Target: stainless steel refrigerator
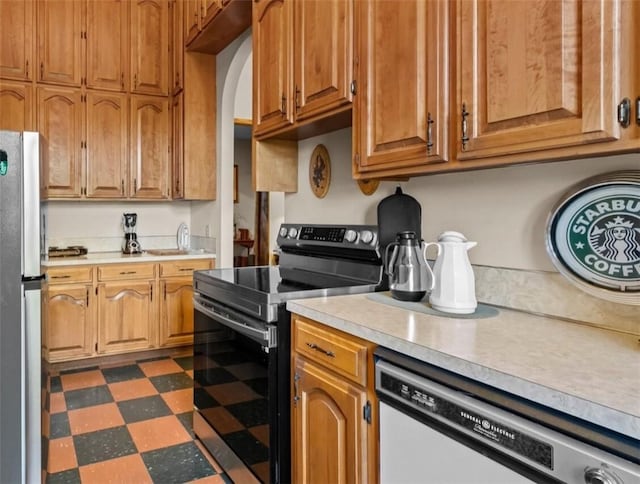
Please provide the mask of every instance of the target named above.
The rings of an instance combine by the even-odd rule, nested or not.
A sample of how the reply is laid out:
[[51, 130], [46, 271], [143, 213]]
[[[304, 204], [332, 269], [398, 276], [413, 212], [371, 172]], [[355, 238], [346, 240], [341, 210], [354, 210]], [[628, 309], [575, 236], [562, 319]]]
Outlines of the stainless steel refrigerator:
[[40, 185], [40, 137], [38, 133], [0, 131], [0, 483], [41, 482], [42, 471], [41, 454], [41, 287], [42, 276], [40, 261], [41, 246], [40, 231], [41, 226], [39, 189]]

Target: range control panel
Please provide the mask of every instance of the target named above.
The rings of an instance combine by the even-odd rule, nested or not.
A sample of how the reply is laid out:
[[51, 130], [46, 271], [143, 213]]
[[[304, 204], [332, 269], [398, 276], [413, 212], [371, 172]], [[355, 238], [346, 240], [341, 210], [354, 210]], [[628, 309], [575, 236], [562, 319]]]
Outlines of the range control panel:
[[340, 245], [353, 247], [364, 246], [369, 248], [376, 247], [378, 241], [377, 232], [377, 227], [369, 225], [313, 225], [291, 224], [282, 224], [278, 234], [278, 243], [281, 247], [297, 242], [295, 241], [314, 242], [318, 245]]

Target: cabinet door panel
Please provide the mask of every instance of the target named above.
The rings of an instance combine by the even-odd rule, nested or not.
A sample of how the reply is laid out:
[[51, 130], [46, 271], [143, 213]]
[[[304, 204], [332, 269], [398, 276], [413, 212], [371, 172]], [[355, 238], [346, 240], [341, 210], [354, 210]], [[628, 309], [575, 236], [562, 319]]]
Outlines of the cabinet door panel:
[[292, 0], [261, 0], [253, 5], [253, 83], [254, 87], [253, 112], [255, 127], [254, 134], [260, 134], [293, 124], [293, 106], [291, 92], [291, 69], [292, 57], [291, 44]]
[[18, 82], [6, 81], [0, 81], [0, 114], [0, 130], [25, 131], [31, 131], [35, 129], [33, 122], [33, 97], [31, 85]]
[[130, 176], [130, 196], [134, 198], [150, 198], [161, 199], [168, 198], [169, 147], [169, 115], [168, 102], [166, 98], [151, 98], [139, 96], [131, 96], [131, 131]]
[[93, 323], [94, 319], [90, 307], [90, 298], [93, 288], [89, 285], [49, 285], [44, 294], [45, 306], [46, 310], [43, 312], [45, 320], [43, 336], [43, 346], [49, 362], [89, 356], [93, 353], [93, 343], [94, 334]]
[[546, 0], [534, 2], [514, 2], [507, 0], [472, 0], [459, 2], [459, 39], [458, 66], [459, 70], [458, 129], [458, 158], [462, 160], [612, 140], [620, 135], [615, 120], [615, 110], [618, 87], [615, 74], [618, 0], [595, 2], [584, 0], [569, 2]]
[[193, 340], [193, 304], [192, 300], [193, 294], [192, 279], [165, 280], [161, 281], [161, 286], [162, 300], [160, 304], [161, 309], [160, 313], [160, 329], [159, 346], [167, 346], [191, 344]]
[[180, 92], [172, 98], [172, 199], [184, 199], [184, 187], [183, 183], [184, 179], [183, 137], [184, 121], [184, 108], [183, 101], [184, 93]]
[[128, 116], [126, 95], [98, 93], [89, 91], [87, 95], [87, 146], [86, 150], [87, 182], [87, 197], [110, 198], [123, 198], [125, 194], [125, 185], [127, 161], [127, 130]]
[[80, 91], [68, 88], [39, 87], [37, 91], [37, 130], [42, 134], [45, 141], [43, 149], [47, 166], [44, 172], [43, 183], [48, 197], [66, 197], [75, 198], [81, 196], [81, 183], [82, 151], [81, 147], [83, 118], [83, 112]]
[[130, 27], [131, 37], [131, 88], [132, 92], [147, 94], [168, 95], [168, 68], [169, 64], [168, 51], [168, 4], [166, 0], [137, 0], [131, 3], [131, 23]]
[[[362, 410], [366, 402], [366, 391], [299, 357], [295, 357], [294, 370], [297, 377], [297, 394], [300, 398], [293, 408], [294, 440], [291, 445], [294, 452], [293, 482], [318, 482], [345, 483], [367, 482], [366, 469], [366, 454], [367, 428], [362, 417]], [[318, 446], [318, 442], [332, 444]]]
[[372, 2], [356, 2], [357, 36], [361, 57], [357, 70], [358, 93], [355, 99], [354, 128], [355, 172], [362, 174], [373, 172], [414, 173], [426, 164], [442, 162], [447, 159], [446, 133], [448, 84], [448, 28], [449, 6], [445, 1], [426, 2], [418, 0], [398, 2], [381, 0]]
[[39, 0], [37, 6], [38, 56], [38, 81], [66, 85], [80, 86], [82, 74], [82, 48], [81, 35], [83, 23], [83, 2], [79, 0]]
[[353, 16], [351, 1], [339, 0], [306, 0], [294, 2], [295, 28], [294, 54], [295, 76], [295, 94], [296, 120], [301, 120], [351, 102], [350, 84], [352, 76], [353, 36], [352, 28]]
[[34, 0], [0, 1], [0, 17], [2, 21], [2, 27], [0, 31], [0, 78], [23, 80], [30, 80], [34, 69], [33, 60], [33, 45], [35, 37], [34, 18]]
[[87, 87], [92, 88], [125, 91], [128, 44], [128, 2], [119, 0], [103, 0], [99, 1], [87, 0]]
[[107, 283], [98, 285], [98, 353], [105, 353], [148, 348], [152, 346], [152, 323], [156, 317], [153, 305], [153, 283], [149, 281], [137, 282], [129, 281], [125, 283]]

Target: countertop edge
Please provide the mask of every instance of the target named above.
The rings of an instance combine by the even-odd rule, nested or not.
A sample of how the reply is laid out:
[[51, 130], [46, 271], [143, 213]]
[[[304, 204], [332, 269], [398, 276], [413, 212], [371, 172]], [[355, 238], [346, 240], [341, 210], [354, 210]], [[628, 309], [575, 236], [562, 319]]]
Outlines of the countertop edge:
[[630, 414], [569, 394], [530, 381], [524, 378], [509, 374], [420, 345], [332, 315], [328, 313], [309, 308], [294, 300], [287, 302], [287, 310], [345, 332], [461, 375], [482, 383], [510, 393], [569, 415], [617, 432], [630, 437], [640, 440], [640, 419]]
[[48, 267], [78, 265], [113, 264], [117, 263], [134, 263], [159, 262], [173, 260], [216, 259], [215, 253], [208, 252], [170, 255], [154, 255], [145, 253], [138, 255], [127, 255], [115, 252], [107, 253], [90, 253], [84, 258], [65, 257], [52, 259], [44, 257], [41, 261], [41, 266]]

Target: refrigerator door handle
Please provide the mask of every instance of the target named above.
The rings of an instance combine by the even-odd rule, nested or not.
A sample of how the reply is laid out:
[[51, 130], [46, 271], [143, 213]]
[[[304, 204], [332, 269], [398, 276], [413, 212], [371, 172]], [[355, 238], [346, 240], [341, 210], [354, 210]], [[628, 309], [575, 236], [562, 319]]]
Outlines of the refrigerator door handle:
[[25, 468], [27, 484], [40, 483], [42, 470], [41, 453], [41, 420], [42, 404], [41, 393], [42, 389], [41, 362], [41, 288], [28, 289], [25, 284], [23, 295], [23, 355], [23, 396], [25, 400], [23, 418], [27, 418], [23, 428], [26, 451], [22, 457], [26, 456]]

